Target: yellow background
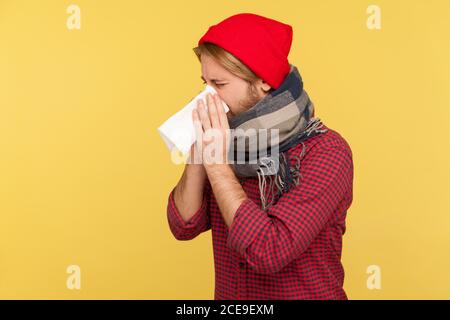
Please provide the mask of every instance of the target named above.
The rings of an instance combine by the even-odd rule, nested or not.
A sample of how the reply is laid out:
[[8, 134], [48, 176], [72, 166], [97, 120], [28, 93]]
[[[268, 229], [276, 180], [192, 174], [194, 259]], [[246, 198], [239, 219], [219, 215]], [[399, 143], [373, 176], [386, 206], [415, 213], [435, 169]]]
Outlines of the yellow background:
[[[210, 231], [189, 242], [176, 241], [170, 232], [166, 217], [167, 195], [180, 177], [183, 167], [170, 163], [170, 156], [156, 129], [159, 125], [191, 99], [202, 87], [199, 64], [192, 49], [208, 27], [237, 12], [253, 12], [291, 24], [295, 30], [290, 62], [298, 66], [308, 91], [316, 106], [316, 115], [346, 138], [353, 151], [355, 168], [354, 201], [348, 213], [347, 232], [344, 236], [343, 261], [346, 273], [345, 288], [350, 299], [450, 299], [450, 154], [449, 149], [450, 125], [450, 0], [374, 1], [208, 1], [12, 1], [0, 0], [0, 298], [113, 299], [213, 299], [214, 273]], [[380, 265], [382, 276], [382, 290], [369, 290], [366, 285], [368, 265]], [[366, 8], [372, 4], [380, 5], [382, 30], [368, 30]], [[81, 30], [66, 29], [67, 7], [73, 3], [81, 8]], [[81, 267], [81, 290], [68, 290], [66, 267], [73, 264]]]

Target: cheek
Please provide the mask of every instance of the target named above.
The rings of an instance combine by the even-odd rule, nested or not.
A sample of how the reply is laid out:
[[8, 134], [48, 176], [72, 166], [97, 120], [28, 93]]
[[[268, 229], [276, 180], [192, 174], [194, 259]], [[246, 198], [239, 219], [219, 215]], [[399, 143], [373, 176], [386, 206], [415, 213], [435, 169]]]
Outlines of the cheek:
[[236, 114], [240, 112], [240, 101], [241, 101], [246, 98], [246, 92], [245, 88], [237, 87], [231, 87], [230, 85], [230, 87], [222, 89], [223, 90], [218, 91], [221, 98], [229, 107], [232, 113]]
[[232, 112], [234, 113], [235, 106], [236, 104], [234, 99], [233, 94], [231, 90], [221, 89], [223, 90], [217, 90], [218, 94], [219, 92], [219, 97], [225, 102], [231, 111]]

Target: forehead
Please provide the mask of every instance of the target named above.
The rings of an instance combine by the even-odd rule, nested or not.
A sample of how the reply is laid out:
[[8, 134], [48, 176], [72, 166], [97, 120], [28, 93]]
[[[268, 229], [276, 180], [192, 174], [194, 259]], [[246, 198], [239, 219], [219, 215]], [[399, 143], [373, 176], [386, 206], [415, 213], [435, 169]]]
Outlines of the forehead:
[[212, 58], [207, 55], [202, 55], [201, 58], [201, 69], [202, 73], [201, 77], [203, 80], [208, 79], [212, 81], [217, 80], [222, 80], [228, 78], [230, 78], [231, 73], [229, 72]]

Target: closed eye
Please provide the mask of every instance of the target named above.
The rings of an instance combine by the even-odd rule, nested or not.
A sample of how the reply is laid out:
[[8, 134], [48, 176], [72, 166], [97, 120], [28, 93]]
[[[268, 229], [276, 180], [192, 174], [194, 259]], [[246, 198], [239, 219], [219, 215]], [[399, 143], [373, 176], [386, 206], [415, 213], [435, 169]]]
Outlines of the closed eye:
[[[225, 84], [220, 84], [214, 83], [217, 87], [221, 87], [227, 85]], [[203, 84], [206, 84], [206, 81], [203, 81]]]

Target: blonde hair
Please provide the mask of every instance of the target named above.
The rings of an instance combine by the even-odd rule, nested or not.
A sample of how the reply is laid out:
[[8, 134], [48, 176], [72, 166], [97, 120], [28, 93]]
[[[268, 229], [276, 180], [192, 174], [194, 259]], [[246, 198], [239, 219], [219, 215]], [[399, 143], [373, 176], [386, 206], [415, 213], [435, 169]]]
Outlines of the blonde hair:
[[[219, 46], [212, 43], [205, 42], [200, 45], [192, 49], [200, 62], [201, 60], [201, 55], [206, 54], [210, 56], [215, 59], [218, 63], [228, 71], [234, 75], [244, 80], [249, 83], [251, 92], [254, 92], [255, 88], [255, 82], [260, 79], [256, 74], [237, 58], [235, 56]], [[274, 90], [272, 87], [269, 91], [270, 92]]]

